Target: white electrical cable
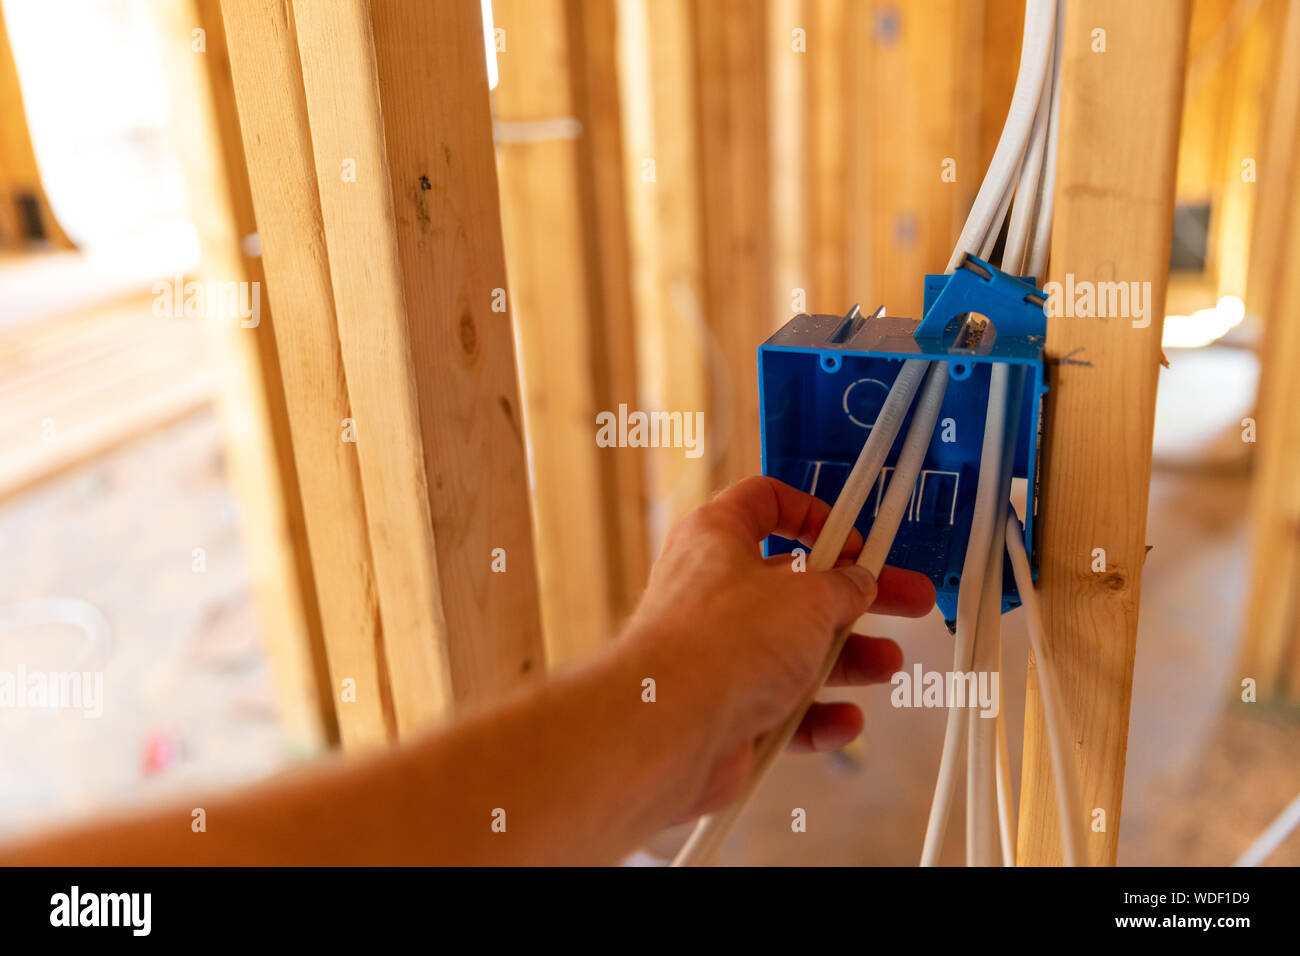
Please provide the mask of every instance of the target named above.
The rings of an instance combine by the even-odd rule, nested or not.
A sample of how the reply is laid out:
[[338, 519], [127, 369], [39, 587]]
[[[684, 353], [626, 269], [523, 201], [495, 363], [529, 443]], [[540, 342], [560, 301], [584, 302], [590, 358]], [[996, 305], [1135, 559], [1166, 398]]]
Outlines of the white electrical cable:
[[[1056, 30], [1056, 0], [1027, 0], [1020, 66], [1008, 116], [992, 161], [950, 261], [950, 271], [972, 247], [988, 255], [1010, 199], [1013, 178], [1018, 174], [1046, 82]], [[958, 598], [957, 629], [953, 667], [954, 674], [970, 671], [973, 655], [976, 624], [989, 554], [987, 549], [1000, 513], [996, 495], [1000, 483], [994, 475], [1001, 462], [1001, 446], [1005, 422], [1007, 366], [995, 363], [991, 372], [989, 400], [975, 509]], [[949, 707], [939, 774], [926, 831], [921, 864], [929, 867], [937, 862], [949, 814], [966, 724], [966, 708]]]
[[1062, 68], [1065, 0], [1058, 0], [1052, 72], [1049, 125], [1046, 138], [1044, 168], [1034, 215], [1034, 235], [1024, 274], [1032, 276], [1041, 284], [1046, 280], [1045, 272], [1050, 251], [1058, 148], [1058, 135]]
[[1033, 216], [1039, 201], [1039, 193], [1051, 108], [1051, 83], [1044, 86], [1021, 168], [1001, 263], [1001, 270], [1015, 276], [1022, 276], [1033, 230]]
[[[951, 273], [963, 258], [965, 249], [974, 245], [984, 251], [984, 243], [991, 230], [994, 241], [1009, 200], [1012, 180], [1020, 165], [1046, 74], [1046, 67], [1038, 48], [1051, 49], [1042, 39], [1052, 37], [1055, 12], [1054, 0], [1027, 0], [1024, 44], [1016, 87], [1006, 123], [995, 154], [946, 271]], [[761, 739], [755, 760], [756, 770], [744, 795], [720, 813], [703, 817], [673, 864], [686, 865], [707, 862], [720, 848], [722, 842], [767, 769], [797, 729], [804, 707], [778, 730], [784, 732], [790, 724], [788, 736], [777, 744], [780, 733], [774, 732]], [[917, 450], [917, 470], [932, 438], [935, 421], [931, 420], [927, 429], [919, 428], [922, 416], [919, 408], [905, 442], [904, 455], [910, 445]], [[886, 492], [886, 499], [896, 483], [906, 491], [899, 521], [911, 496], [916, 474], [904, 486], [901, 461]], [[939, 390], [939, 381], [946, 389], [947, 363], [936, 363], [927, 383], [926, 395], [930, 395], [932, 381]], [[819, 550], [837, 555], [842, 548], [843, 539], [832, 549], [834, 538], [822, 534], [813, 548], [816, 554], [824, 536], [828, 542]], [[897, 530], [896, 524], [887, 539], [878, 538], [876, 546], [885, 548], [879, 559], [882, 566]], [[827, 663], [826, 674], [832, 666], [847, 632], [836, 643]], [[846, 500], [839, 517], [832, 513], [837, 529], [849, 511], [850, 500]], [[884, 527], [884, 504], [871, 530]], [[809, 697], [809, 703], [824, 680], [817, 683]], [[850, 518], [844, 529], [845, 538], [854, 519]], [[870, 554], [865, 544], [859, 562]], [[858, 460], [862, 465], [867, 451], [865, 446]], [[1002, 403], [1005, 404], [1005, 372], [1004, 368]], [[864, 465], [862, 475], [871, 471]]]
[[[946, 362], [928, 363], [931, 367], [891, 479], [888, 484], [880, 507], [856, 563], [878, 578], [908, 507], [915, 484], [932, 437], [947, 386], [948, 370]], [[851, 632], [850, 627], [838, 633], [809, 692], [783, 724], [761, 737], [755, 745], [754, 770], [742, 794], [723, 810], [702, 817], [673, 862], [673, 867], [707, 865], [713, 862], [725, 839], [773, 763], [790, 742], [815, 698], [829, 676]]]
[[[1014, 827], [1004, 724], [986, 724], [968, 715], [964, 718], [967, 726], [967, 813], [966, 844], [968, 865], [995, 865], [1000, 851], [1003, 864], [1009, 864], [1014, 859]], [[1032, 214], [1042, 201], [1039, 193], [1053, 86], [1047, 79], [1056, 63], [1052, 44], [1048, 46], [1041, 84], [1035, 102], [1029, 140], [1021, 154], [1018, 179], [1014, 191], [1015, 200], [1001, 264], [1002, 270], [1014, 275], [1021, 274], [1032, 227]], [[975, 675], [1000, 672], [1001, 652], [1002, 535], [994, 534], [986, 560], [971, 663]], [[1008, 490], [1015, 434], [1012, 430], [1006, 438], [1001, 470], [996, 480], [999, 487]], [[997, 239], [998, 228], [990, 228], [980, 246], [980, 257], [988, 258]], [[995, 222], [1000, 222], [1011, 203], [1012, 189], [1008, 182], [1001, 197]], [[1053, 42], [1059, 25], [1053, 5], [1050, 32]], [[951, 787], [955, 776], [942, 781]], [[1008, 491], [1002, 490], [999, 497], [1004, 501]], [[987, 478], [982, 468], [981, 481]]]
[[1243, 854], [1233, 866], [1240, 867], [1252, 867], [1261, 865], [1286, 839], [1300, 824], [1300, 796], [1297, 796]]
[[869, 532], [858, 562], [875, 576], [879, 576], [910, 502], [925, 454], [930, 445], [949, 377], [948, 362], [936, 361], [931, 366], [922, 395], [877, 515]]
[[1071, 754], [1068, 721], [1056, 678], [1054, 662], [1048, 647], [1023, 539], [1024, 530], [1012, 511], [1005, 521], [1005, 539], [1018, 593], [1025, 610], [1030, 643], [1035, 660], [1056, 790], [1065, 866], [1085, 865], [1084, 822], [1074, 761]]
[[924, 359], [908, 359], [904, 364], [891, 388], [863, 447], [814, 544], [809, 560], [810, 569], [819, 571], [832, 569], [873, 487], [874, 487], [908, 410], [930, 363]]
[[[967, 865], [995, 866], [1000, 852], [1003, 864], [1014, 858], [1011, 808], [1004, 726], [967, 716], [966, 834]], [[1012, 275], [1021, 275], [1031, 236], [1033, 212], [1041, 202], [1039, 193], [1051, 104], [1051, 82], [1045, 81], [1039, 94], [1029, 140], [1023, 154], [1000, 269]], [[976, 627], [972, 673], [978, 676], [1000, 672], [1003, 551], [1002, 535], [994, 534], [990, 543]], [[1000, 500], [1008, 498], [1016, 432], [1009, 428], [1005, 436], [1001, 470], [997, 478]], [[996, 230], [989, 230], [980, 254], [987, 259], [996, 240]], [[1012, 197], [1009, 187], [1001, 199], [998, 216], [1003, 217]], [[1056, 61], [1050, 48], [1046, 69], [1050, 74]]]
[[[989, 546], [999, 512], [997, 472], [1000, 467], [1006, 408], [1008, 367], [997, 362], [991, 366], [989, 395], [974, 512], [963, 567], [958, 599], [955, 646], [952, 670], [954, 675], [968, 672], [971, 668], [977, 619]], [[948, 818], [965, 728], [966, 708], [949, 706], [939, 773], [926, 832], [921, 865], [930, 866], [937, 862]]]
[[1047, 62], [1053, 46], [1056, 14], [1056, 0], [1027, 0], [1020, 62], [1011, 104], [998, 145], [945, 271], [953, 271], [967, 252], [982, 249], [990, 227], [995, 233], [1002, 223], [995, 215], [1019, 170], [1047, 74]]
[[[1049, 68], [1053, 78], [1041, 94], [1028, 149], [1022, 168], [1001, 266], [1002, 271], [1031, 276], [1042, 282], [1052, 235], [1052, 192], [1056, 183], [1057, 125], [1060, 120], [1061, 54], [1062, 35], [1065, 31], [1065, 0], [1058, 0], [1054, 44]], [[1014, 866], [1017, 837], [1014, 800], [1011, 796], [1011, 765], [1006, 738], [1006, 722], [1000, 706], [997, 717], [997, 760], [996, 779], [998, 830], [1002, 847], [1002, 866]], [[997, 620], [997, 644], [1001, 645], [1001, 619]], [[1001, 649], [998, 645], [997, 672], [1001, 672]], [[1001, 554], [997, 554], [997, 564], [1001, 569]]]
[[[997, 863], [1001, 823], [997, 783], [998, 751], [996, 722], [968, 716], [967, 825], [968, 865], [991, 866]], [[1004, 542], [999, 528], [995, 528], [989, 539], [976, 628], [972, 668], [976, 675], [1000, 672]], [[1010, 484], [1017, 444], [1019, 416], [1024, 379], [1024, 368], [1000, 366], [1006, 370], [1006, 401], [1002, 423], [1003, 433], [999, 463], [991, 478], [995, 502], [1007, 502], [1010, 494]], [[1002, 509], [996, 505], [994, 522]]]
[[1008, 210], [1011, 205], [1013, 191], [1009, 187], [1000, 201], [996, 215], [996, 226], [989, 229], [984, 240], [977, 251], [978, 257], [986, 261], [990, 259], [994, 247], [1001, 230], [1001, 224], [1005, 221]]
[[[1043, 175], [1045, 167], [1054, 174], [1055, 153], [1049, 149], [1053, 105], [1058, 83], [1061, 33], [1063, 29], [1063, 2], [1056, 7], [1052, 44], [1048, 52], [1047, 71], [1039, 97], [1029, 139], [1021, 165], [1001, 265], [1003, 271], [1016, 276], [1024, 275], [1026, 266], [1034, 251], [1044, 247], [1050, 238], [1051, 204], [1051, 185]], [[1037, 229], [1038, 224], [1045, 224], [1048, 231], [1044, 236]]]
[[[1016, 808], [1011, 794], [1012, 784], [1005, 718], [1000, 694], [998, 715], [996, 720], [997, 740], [997, 766], [996, 779], [1000, 840], [1004, 867], [1016, 866], [1017, 833]], [[999, 673], [1001, 673], [1001, 661], [999, 661]]]
[[[999, 848], [996, 779], [997, 751], [996, 722], [978, 714], [972, 702], [966, 701], [967, 716], [966, 845], [968, 866], [994, 866], [999, 860]], [[971, 672], [976, 678], [996, 671], [1000, 654], [1000, 626], [1002, 595], [1002, 556], [1004, 545], [996, 529], [989, 539], [975, 635]], [[996, 503], [1006, 499], [999, 495], [994, 504], [995, 513], [1000, 513]], [[1000, 476], [995, 486], [1000, 489], [1002, 484]]]

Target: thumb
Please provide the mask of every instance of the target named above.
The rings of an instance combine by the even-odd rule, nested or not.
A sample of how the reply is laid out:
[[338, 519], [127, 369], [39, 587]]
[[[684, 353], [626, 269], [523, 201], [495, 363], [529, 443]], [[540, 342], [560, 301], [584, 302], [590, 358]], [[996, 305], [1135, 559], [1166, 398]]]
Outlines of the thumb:
[[837, 628], [848, 627], [870, 608], [876, 597], [877, 587], [875, 578], [870, 572], [858, 565], [853, 564], [821, 573], [831, 585], [831, 608]]

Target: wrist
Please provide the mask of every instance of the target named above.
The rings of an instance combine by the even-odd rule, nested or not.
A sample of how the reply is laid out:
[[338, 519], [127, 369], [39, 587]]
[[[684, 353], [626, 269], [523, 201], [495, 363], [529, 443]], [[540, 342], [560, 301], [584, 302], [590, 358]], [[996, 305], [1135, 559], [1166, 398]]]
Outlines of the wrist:
[[718, 756], [727, 706], [726, 687], [708, 678], [709, 672], [678, 639], [678, 635], [657, 625], [633, 626], [620, 638], [608, 662], [626, 677], [622, 678], [635, 684], [639, 698], [638, 725], [653, 753], [658, 754], [663, 778], [668, 785], [663, 792], [677, 820], [686, 814], [695, 803]]

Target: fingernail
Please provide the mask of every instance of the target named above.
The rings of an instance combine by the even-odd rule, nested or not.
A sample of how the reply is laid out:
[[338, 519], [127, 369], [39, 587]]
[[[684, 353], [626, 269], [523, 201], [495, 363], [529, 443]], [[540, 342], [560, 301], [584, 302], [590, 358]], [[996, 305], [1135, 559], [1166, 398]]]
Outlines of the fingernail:
[[874, 598], [876, 587], [875, 577], [868, 571], [860, 566], [855, 564], [843, 569], [842, 573], [846, 575], [859, 589], [865, 597]]

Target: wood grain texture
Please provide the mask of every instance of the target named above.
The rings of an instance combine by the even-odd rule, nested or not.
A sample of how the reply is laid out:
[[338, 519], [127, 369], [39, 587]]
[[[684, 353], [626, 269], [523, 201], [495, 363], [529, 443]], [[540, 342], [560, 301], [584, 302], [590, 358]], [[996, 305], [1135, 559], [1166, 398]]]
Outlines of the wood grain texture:
[[452, 700], [450, 662], [443, 594], [439, 584], [413, 361], [378, 79], [369, 4], [361, 0], [333, 3], [295, 2], [294, 15], [343, 362], [346, 372], [394, 705], [399, 732], [407, 733], [448, 713]]
[[[596, 415], [606, 407], [593, 369], [608, 362], [598, 349], [598, 310], [591, 296], [594, 262], [589, 262], [582, 186], [581, 137], [571, 73], [577, 63], [567, 30], [565, 0], [504, 0], [494, 4], [494, 24], [505, 31], [507, 50], [497, 58], [500, 80], [492, 101], [499, 134], [498, 152], [503, 226], [513, 315], [518, 333], [526, 424], [532, 468], [541, 600], [548, 660], [553, 664], [585, 656], [612, 638], [616, 619], [610, 561], [615, 551], [617, 516], [613, 513], [608, 451], [596, 445]], [[547, 123], [555, 124], [550, 132], [530, 133]]]
[[1234, 0], [1197, 0], [1192, 5], [1188, 31], [1188, 76], [1185, 89], [1177, 174], [1177, 194], [1180, 201], [1186, 203], [1206, 203], [1215, 200], [1226, 136], [1227, 107], [1231, 104], [1232, 59], [1236, 46], [1235, 11], [1243, 5]]
[[[342, 744], [348, 751], [386, 742], [395, 732], [379, 609], [369, 545], [356, 444], [344, 440], [351, 413], [336, 323], [328, 260], [291, 6], [277, 0], [224, 0], [223, 11], [269, 297], [276, 303], [273, 327], [278, 348], [309, 545]], [[355, 700], [340, 698], [344, 680], [353, 681]]]
[[1257, 441], [1251, 500], [1253, 570], [1244, 623], [1240, 672], [1232, 674], [1231, 691], [1239, 695], [1241, 678], [1251, 677], [1257, 682], [1258, 699], [1300, 701], [1300, 483], [1295, 479], [1300, 465], [1300, 379], [1295, 372], [1300, 366], [1300, 272], [1293, 266], [1300, 253], [1300, 190], [1291, 174], [1300, 153], [1300, 129], [1295, 122], [1298, 75], [1300, 71], [1300, 4], [1291, 4], [1279, 49], [1281, 70], [1271, 111], [1270, 135], [1260, 172], [1260, 212], [1252, 255], [1251, 302], [1266, 304], [1260, 392], [1255, 416]]
[[[636, 352], [636, 327], [632, 291], [631, 260], [617, 54], [617, 5], [615, 0], [568, 0], [566, 10], [575, 114], [583, 129], [577, 142], [584, 228], [583, 234], [592, 321], [595, 389], [600, 408], [613, 410], [623, 403], [634, 409], [641, 405]], [[600, 459], [607, 524], [611, 532], [607, 544], [612, 612], [618, 621], [631, 612], [645, 584], [649, 569], [647, 518], [646, 456], [644, 448], [603, 448]]]
[[[854, 67], [848, 92], [851, 102], [849, 144], [855, 161], [849, 169], [848, 276], [865, 310], [883, 303], [890, 314], [920, 317], [922, 307], [922, 275], [943, 270], [985, 170], [979, 159], [979, 115], [996, 115], [999, 130], [1010, 98], [1010, 89], [1002, 102], [981, 102], [979, 43], [982, 13], [980, 5], [949, 0], [866, 7], [852, 6], [848, 20]], [[1003, 56], [1015, 48], [1002, 39]]]
[[1243, 175], [1243, 160], [1263, 161], [1260, 153], [1262, 121], [1271, 89], [1284, 99], [1292, 94], [1277, 79], [1274, 53], [1285, 17], [1286, 0], [1198, 0], [1193, 6], [1189, 28], [1187, 84], [1179, 149], [1177, 194], [1180, 204], [1209, 203], [1210, 213], [1207, 234], [1198, 237], [1187, 227], [1174, 239], [1194, 249], [1198, 242], [1205, 242], [1205, 290], [1192, 308], [1211, 306], [1219, 295], [1244, 295], [1252, 246], [1250, 239], [1259, 188], [1255, 179]]
[[[1274, 57], [1277, 38], [1284, 28], [1286, 4], [1280, 0], [1262, 0], [1246, 17], [1241, 12], [1233, 26], [1238, 35], [1226, 59], [1226, 94], [1219, 105], [1223, 115], [1221, 144], [1218, 156], [1216, 191], [1211, 214], [1208, 269], [1216, 276], [1218, 296], [1245, 296], [1247, 286], [1252, 234], [1258, 191], [1258, 168], [1267, 92], [1277, 84], [1278, 64]], [[1243, 167], [1243, 163], [1255, 163], [1253, 173]]]
[[[1122, 0], [1098, 0], [1094, 4], [1067, 4], [1059, 161], [1051, 265], [1052, 280], [1149, 282], [1148, 327], [1136, 329], [1128, 318], [1050, 318], [1046, 348], [1049, 362], [1069, 354], [1072, 362], [1053, 365], [1040, 515], [1040, 595], [1073, 741], [1089, 828], [1087, 857], [1093, 865], [1113, 865], [1118, 841], [1141, 575], [1147, 542], [1145, 532], [1155, 392], [1159, 368], [1189, 10], [1185, 0], [1163, 0], [1137, 6]], [[1021, 865], [1059, 864], [1061, 855], [1048, 747], [1035, 674], [1031, 663], [1026, 713], [1018, 856]], [[1091, 52], [1091, 30], [1105, 23], [1107, 53]], [[1105, 548], [1106, 572], [1091, 571], [1094, 548]], [[1105, 832], [1091, 829], [1096, 808], [1105, 812]]]
[[[376, 0], [372, 15], [392, 203], [419, 412], [419, 427], [446, 628], [453, 693], [457, 704], [498, 695], [528, 675], [540, 672], [544, 661], [533, 531], [530, 521], [529, 480], [510, 313], [492, 308], [506, 279], [480, 5], [459, 0]], [[506, 572], [492, 572], [493, 551], [500, 548], [506, 556]]]
[[[694, 118], [694, 73], [691, 52], [690, 0], [619, 0], [617, 21], [618, 65], [625, 167], [625, 189], [635, 306], [638, 389], [649, 408], [688, 411], [707, 410], [707, 371], [713, 360], [711, 338], [703, 321], [703, 276]], [[669, 525], [705, 499], [710, 486], [710, 456], [715, 447], [710, 443], [700, 458], [688, 458], [678, 449], [646, 449], [650, 547], [656, 553]]]
[[[282, 722], [294, 746], [310, 749], [337, 737], [328, 688], [315, 586], [303, 528], [303, 517], [275, 341], [268, 320], [248, 328], [229, 305], [204, 319], [218, 375], [217, 403], [233, 488], [241, 507], [241, 523], [252, 588], [262, 620], [262, 635], [271, 661]], [[181, 153], [192, 219], [198, 232], [201, 256], [198, 279], [204, 282], [264, 284], [259, 261], [245, 254], [242, 240], [255, 229], [219, 8], [213, 0], [183, 0], [161, 8], [160, 37], [172, 92], [185, 109], [174, 111], [172, 133]], [[191, 47], [194, 28], [206, 31], [206, 49], [200, 53]]]
[[808, 5], [802, 0], [770, 0], [768, 21], [769, 99], [769, 136], [771, 155], [772, 296], [779, 309], [784, 302], [793, 314], [807, 300], [810, 286], [809, 194], [816, 184], [808, 175], [817, 143], [809, 137], [809, 72], [807, 54]]
[[[857, 172], [848, 148], [848, 89], [853, 77], [851, 39], [848, 28], [849, 4], [844, 0], [808, 0], [806, 19], [808, 51], [800, 56], [806, 65], [806, 100], [800, 111], [805, 116], [806, 134], [800, 147], [807, 153], [807, 193], [809, 278], [806, 311], [843, 314], [857, 301], [848, 279], [845, 249], [849, 224], [848, 207], [844, 201], [849, 176]], [[865, 312], [870, 313], [878, 303], [861, 303]]]
[[696, 85], [696, 134], [704, 279], [703, 314], [717, 346], [718, 362], [710, 371], [711, 396], [706, 421], [706, 442], [717, 443], [713, 482], [717, 487], [758, 472], [760, 457], [756, 349], [789, 316], [771, 295], [772, 255], [770, 192], [771, 163], [768, 119], [767, 4], [733, 0], [697, 0], [693, 5], [693, 66]]
[[[1018, 53], [1022, 42], [1025, 0], [985, 0], [975, 4], [963, 4], [962, 15], [978, 21], [978, 56], [971, 59], [971, 66], [975, 67], [971, 82], [978, 90], [978, 105], [973, 115], [978, 125], [978, 152], [976, 158], [976, 168], [981, 177], [991, 161], [1001, 134], [1014, 89], [1019, 63]], [[980, 180], [974, 180], [973, 186], [976, 191]]]
[[[1275, 38], [1273, 61], [1276, 65], [1275, 82], [1271, 84], [1263, 130], [1259, 166], [1258, 199], [1251, 237], [1249, 267], [1245, 300], [1250, 312], [1265, 319], [1262, 355], [1269, 356], [1277, 353], [1275, 340], [1281, 325], [1268, 319], [1275, 311], [1275, 300], [1285, 262], [1286, 232], [1291, 193], [1294, 188], [1300, 153], [1293, 131], [1300, 125], [1300, 4], [1289, 2], [1286, 6], [1283, 21]], [[1257, 404], [1261, 404], [1271, 389], [1276, 369], [1275, 363], [1267, 361], [1262, 363]]]

